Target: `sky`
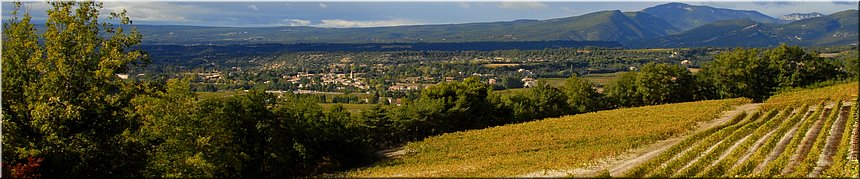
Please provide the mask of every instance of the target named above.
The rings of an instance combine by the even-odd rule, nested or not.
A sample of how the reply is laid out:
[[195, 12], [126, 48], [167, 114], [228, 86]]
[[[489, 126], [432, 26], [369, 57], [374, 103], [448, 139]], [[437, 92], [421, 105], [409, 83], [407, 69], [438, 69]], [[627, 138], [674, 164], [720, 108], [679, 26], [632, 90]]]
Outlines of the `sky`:
[[[374, 2], [346, 2], [342, 1], [314, 2], [305, 1], [301, 2], [275, 1], [270, 0], [262, 2], [245, 1], [229, 2], [216, 2], [148, 1], [104, 1], [104, 11], [118, 12], [125, 8], [134, 24], [161, 25], [227, 26], [234, 27], [287, 26], [307, 26], [333, 28], [436, 24], [444, 24], [478, 22], [509, 21], [521, 19], [532, 19], [539, 20], [575, 16], [605, 10], [637, 11], [660, 4], [668, 3], [668, 1], [644, 1], [626, 2], [612, 1], [606, 2], [584, 1], [467, 1], [463, 2], [445, 1], [432, 2], [404, 1]], [[803, 13], [816, 12], [827, 14], [850, 9], [857, 9], [857, 1], [790, 1], [786, 2], [768, 1], [679, 1], [687, 4], [744, 10], [755, 10], [773, 17], [778, 17], [786, 14], [799, 12]], [[45, 12], [50, 6], [40, 1], [25, 2], [25, 9], [30, 11], [36, 22], [43, 22], [46, 17]], [[2, 15], [5, 22], [14, 7], [11, 3], [4, 1], [2, 5]]]

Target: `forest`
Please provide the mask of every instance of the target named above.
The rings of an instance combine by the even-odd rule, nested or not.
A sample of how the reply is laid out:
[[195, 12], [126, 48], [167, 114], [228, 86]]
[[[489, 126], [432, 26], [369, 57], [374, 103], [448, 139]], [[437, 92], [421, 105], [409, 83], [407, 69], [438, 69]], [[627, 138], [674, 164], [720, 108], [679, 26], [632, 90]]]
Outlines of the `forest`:
[[199, 98], [192, 88], [191, 78], [170, 78], [162, 80], [122, 80], [115, 75], [151, 65], [150, 56], [139, 47], [143, 36], [132, 27], [111, 24], [129, 25], [133, 23], [125, 13], [111, 13], [106, 17], [100, 14], [101, 4], [92, 2], [51, 2], [45, 33], [37, 33], [29, 14], [13, 10], [11, 19], [3, 24], [2, 98], [3, 176], [15, 177], [290, 177], [329, 174], [367, 165], [381, 157], [376, 152], [435, 135], [609, 109], [713, 99], [744, 97], [759, 101], [784, 90], [820, 86], [858, 79], [857, 55], [844, 61], [822, 59], [818, 54], [799, 47], [783, 45], [772, 48], [739, 48], [719, 53], [713, 60], [702, 65], [702, 71], [694, 74], [676, 63], [646, 63], [636, 71], [628, 72], [606, 85], [604, 93], [598, 93], [593, 84], [570, 73], [563, 87], [554, 87], [542, 82], [527, 90], [510, 93], [493, 93], [494, 87], [475, 77], [440, 83], [420, 91], [414, 100], [406, 101], [403, 106], [378, 105], [356, 115], [339, 106], [323, 111], [315, 97], [287, 93], [279, 96], [265, 92], [266, 87], [254, 87], [244, 94], [214, 98]]

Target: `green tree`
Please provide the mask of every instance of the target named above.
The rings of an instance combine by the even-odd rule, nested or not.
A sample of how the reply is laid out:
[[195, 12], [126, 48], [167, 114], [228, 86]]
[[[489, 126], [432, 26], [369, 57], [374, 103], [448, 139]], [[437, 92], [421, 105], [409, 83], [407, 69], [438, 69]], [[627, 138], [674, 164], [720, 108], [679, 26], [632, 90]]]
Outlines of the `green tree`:
[[549, 85], [543, 80], [539, 80], [535, 86], [530, 89], [530, 97], [532, 102], [532, 111], [536, 114], [535, 118], [555, 117], [571, 113], [568, 103], [568, 98], [560, 89], [553, 87]]
[[679, 102], [691, 101], [695, 90], [695, 80], [690, 72], [680, 66], [672, 64], [664, 64], [650, 63], [643, 66], [637, 76], [636, 79], [637, 92], [645, 105], [650, 105]]
[[722, 98], [747, 97], [759, 101], [764, 100], [774, 89], [777, 85], [774, 75], [767, 60], [759, 56], [759, 49], [744, 49], [738, 48], [732, 51], [720, 53], [716, 56], [714, 61], [706, 64], [700, 73], [703, 75], [710, 76], [710, 80], [716, 87], [718, 95]]
[[625, 107], [639, 106], [643, 104], [642, 98], [639, 93], [636, 85], [637, 80], [638, 72], [627, 72], [620, 75], [612, 81], [605, 87], [604, 92], [609, 100], [611, 104], [607, 105], [614, 108]]
[[[28, 156], [44, 157], [44, 176], [135, 176], [138, 170], [124, 170], [136, 164], [125, 159], [137, 157], [136, 147], [124, 140], [124, 133], [135, 128], [136, 123], [125, 118], [134, 91], [126, 89], [132, 85], [122, 81], [114, 74], [125, 72], [132, 64], [148, 62], [147, 55], [135, 48], [140, 42], [142, 36], [133, 27], [129, 32], [121, 26], [115, 26], [109, 22], [118, 22], [123, 25], [132, 24], [124, 12], [111, 14], [106, 18], [100, 19], [99, 12], [102, 7], [101, 3], [89, 2], [50, 2], [52, 8], [47, 11], [46, 29], [42, 35], [36, 35], [36, 30], [30, 22], [30, 16], [25, 13], [23, 18], [14, 17], [4, 24], [3, 48], [4, 90], [4, 138], [11, 142], [4, 146], [4, 162], [14, 165]], [[12, 16], [16, 16], [22, 4], [17, 3]]]
[[523, 83], [522, 80], [517, 78], [508, 76], [509, 77], [504, 77], [500, 79], [502, 86], [506, 89], [521, 88], [523, 87]]
[[804, 86], [838, 76], [837, 66], [826, 61], [816, 53], [808, 53], [798, 46], [789, 46], [782, 44], [775, 48], [765, 51], [762, 58], [768, 61], [769, 67], [775, 74], [774, 80], [779, 87], [797, 87]]
[[604, 108], [602, 104], [602, 96], [594, 89], [594, 85], [590, 82], [584, 79], [575, 76], [571, 76], [566, 80], [564, 85], [562, 89], [567, 97], [567, 102], [573, 111], [569, 113], [582, 113], [594, 111]]

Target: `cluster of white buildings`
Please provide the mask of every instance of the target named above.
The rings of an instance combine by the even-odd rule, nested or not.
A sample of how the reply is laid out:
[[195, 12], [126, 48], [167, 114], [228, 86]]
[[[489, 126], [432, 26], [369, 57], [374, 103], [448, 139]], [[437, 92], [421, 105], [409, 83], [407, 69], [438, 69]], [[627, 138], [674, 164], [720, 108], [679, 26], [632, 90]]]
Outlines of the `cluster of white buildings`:
[[[362, 74], [348, 73], [350, 74], [336, 73], [316, 74], [301, 72], [294, 76], [284, 76], [287, 80], [294, 84], [299, 84], [299, 88], [304, 88], [314, 84], [329, 85], [334, 85], [353, 86], [360, 89], [369, 89], [369, 87], [364, 81], [364, 77], [356, 77], [356, 75], [360, 75]], [[300, 83], [302, 78], [308, 79], [310, 83], [304, 84]], [[314, 81], [315, 77], [319, 77], [320, 81]]]

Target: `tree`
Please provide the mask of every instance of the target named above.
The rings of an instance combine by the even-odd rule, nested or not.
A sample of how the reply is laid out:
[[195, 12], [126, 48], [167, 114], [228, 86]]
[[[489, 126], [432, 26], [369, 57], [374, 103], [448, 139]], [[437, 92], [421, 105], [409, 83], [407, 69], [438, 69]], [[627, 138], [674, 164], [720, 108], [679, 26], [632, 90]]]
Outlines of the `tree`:
[[570, 113], [567, 96], [560, 90], [547, 84], [544, 80], [539, 80], [535, 86], [530, 89], [530, 97], [533, 105], [532, 110], [536, 115], [535, 118], [555, 117]]
[[567, 97], [567, 102], [573, 111], [570, 113], [582, 113], [594, 111], [604, 108], [601, 103], [603, 97], [594, 89], [594, 85], [590, 82], [584, 79], [575, 76], [571, 76], [566, 80], [564, 85], [562, 89]]
[[717, 55], [714, 61], [706, 64], [700, 73], [704, 75], [710, 76], [710, 80], [716, 87], [718, 95], [722, 98], [747, 97], [759, 101], [764, 100], [774, 89], [778, 85], [775, 79], [767, 61], [759, 56], [760, 51], [757, 49], [744, 49], [738, 48], [730, 52], [724, 52]]
[[[4, 87], [4, 138], [12, 142], [4, 146], [4, 161], [13, 165], [24, 160], [28, 155], [44, 158], [44, 176], [109, 176], [113, 175], [134, 176], [137, 170], [122, 170], [135, 164], [125, 159], [137, 157], [136, 146], [124, 141], [123, 132], [135, 128], [135, 122], [125, 118], [134, 91], [127, 88], [134, 85], [121, 81], [115, 74], [125, 72], [132, 64], [148, 62], [147, 55], [135, 48], [140, 42], [142, 36], [133, 28], [128, 32], [121, 26], [115, 26], [109, 22], [118, 22], [122, 25], [130, 25], [131, 21], [126, 17], [125, 12], [111, 14], [105, 19], [99, 19], [99, 11], [102, 7], [101, 3], [87, 2], [50, 2], [52, 8], [47, 11], [48, 16], [44, 33], [36, 36], [36, 30], [30, 22], [30, 16], [25, 13], [23, 19], [11, 18], [9, 22], [4, 24], [3, 49], [4, 81], [8, 82]], [[22, 5], [17, 3], [14, 17]], [[37, 42], [40, 37], [43, 43]]]
[[520, 79], [513, 77], [507, 76], [509, 77], [505, 77], [501, 78], [501, 82], [502, 86], [504, 86], [505, 89], [522, 88], [523, 87], [523, 83]]
[[609, 99], [610, 105], [607, 105], [614, 108], [625, 107], [639, 106], [643, 104], [642, 98], [638, 92], [638, 88], [636, 84], [638, 72], [627, 72], [620, 75], [606, 86], [604, 92]]
[[693, 79], [692, 74], [684, 68], [680, 66], [672, 64], [665, 64], [649, 63], [642, 67], [636, 78], [637, 93], [641, 98], [645, 105], [650, 105], [679, 102], [691, 101], [695, 90], [695, 79]]
[[820, 81], [835, 77], [839, 75], [836, 65], [827, 62], [816, 53], [808, 53], [797, 46], [789, 46], [782, 44], [775, 48], [765, 51], [762, 58], [766, 59], [769, 63], [769, 67], [775, 74], [774, 79], [779, 87], [796, 87], [805, 86]]

